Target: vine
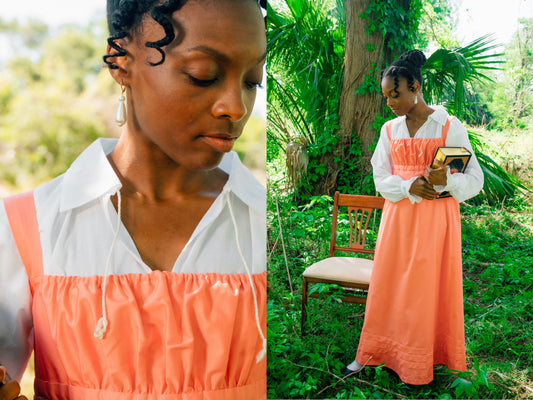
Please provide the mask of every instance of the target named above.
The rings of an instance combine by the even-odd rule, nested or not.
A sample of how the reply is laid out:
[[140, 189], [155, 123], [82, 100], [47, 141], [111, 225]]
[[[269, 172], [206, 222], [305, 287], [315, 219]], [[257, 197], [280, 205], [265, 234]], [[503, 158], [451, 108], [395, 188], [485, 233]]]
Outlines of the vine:
[[386, 46], [394, 52], [403, 52], [409, 48], [415, 41], [417, 37], [418, 26], [422, 13], [422, 0], [411, 0], [406, 10], [398, 0], [381, 0], [379, 1], [372, 1], [364, 12], [360, 14], [360, 19], [369, 19], [369, 24], [365, 27], [367, 35], [378, 30], [384, 35]]
[[[392, 55], [398, 55], [409, 49], [415, 42], [417, 38], [418, 26], [423, 10], [423, 4], [422, 0], [411, 0], [407, 10], [402, 6], [398, 0], [381, 0], [370, 2], [366, 10], [358, 15], [362, 19], [368, 20], [368, 25], [365, 26], [367, 36], [378, 30], [384, 37], [386, 47], [390, 50]], [[364, 95], [368, 93], [381, 91], [380, 84], [378, 80], [379, 75], [376, 63], [372, 63], [371, 68], [367, 72], [362, 83], [356, 89], [354, 93]], [[371, 52], [375, 50], [375, 46], [369, 43], [366, 46], [367, 51]]]

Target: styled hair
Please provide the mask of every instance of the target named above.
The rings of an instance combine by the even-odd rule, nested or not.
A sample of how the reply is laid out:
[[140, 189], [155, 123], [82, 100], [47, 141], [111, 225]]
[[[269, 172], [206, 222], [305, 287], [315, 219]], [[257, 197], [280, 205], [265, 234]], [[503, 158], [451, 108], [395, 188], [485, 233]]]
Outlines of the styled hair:
[[[150, 12], [150, 16], [163, 27], [166, 36], [159, 40], [145, 43], [146, 47], [153, 48], [159, 52], [162, 58], [156, 63], [149, 62], [151, 66], [156, 66], [164, 63], [166, 54], [163, 48], [171, 43], [175, 38], [175, 33], [171, 18], [172, 14], [184, 6], [188, 0], [168, 0], [161, 2], [161, 0], [107, 0], [107, 22], [110, 35], [107, 40], [107, 44], [115, 51], [103, 56], [104, 63], [111, 69], [118, 69], [117, 65], [108, 59], [112, 57], [121, 57], [126, 55], [126, 51], [118, 44], [115, 41], [126, 37], [137, 28], [141, 25], [144, 15]], [[259, 5], [266, 10], [266, 0], [258, 0]]]
[[403, 78], [407, 80], [407, 85], [410, 91], [414, 91], [414, 82], [417, 80], [422, 87], [422, 78], [421, 67], [426, 63], [426, 56], [419, 50], [411, 50], [404, 53], [387, 68], [381, 72], [381, 79], [388, 77], [393, 79], [395, 85], [393, 90], [397, 92], [399, 85], [399, 78]]

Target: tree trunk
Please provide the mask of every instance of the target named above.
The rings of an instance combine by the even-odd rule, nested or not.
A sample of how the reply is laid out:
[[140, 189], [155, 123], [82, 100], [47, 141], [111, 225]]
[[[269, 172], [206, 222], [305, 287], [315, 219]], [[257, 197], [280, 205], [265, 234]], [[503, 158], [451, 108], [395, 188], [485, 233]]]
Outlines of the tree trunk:
[[[360, 173], [367, 175], [372, 171], [370, 160], [372, 155], [369, 149], [378, 133], [372, 126], [378, 113], [382, 113], [385, 102], [380, 92], [355, 93], [356, 89], [363, 83], [370, 70], [372, 70], [372, 77], [379, 81], [381, 70], [398, 55], [386, 47], [386, 41], [381, 31], [378, 29], [368, 35], [365, 28], [370, 22], [366, 19], [362, 19], [358, 16], [366, 10], [369, 4], [376, 0], [345, 0], [346, 20], [346, 34], [345, 55], [342, 84], [339, 103], [339, 142], [332, 152], [323, 156], [320, 161], [326, 168], [326, 175], [320, 184], [315, 187], [315, 194], [333, 194], [337, 186], [337, 182], [340, 166], [335, 164], [334, 158], [338, 157], [345, 159], [350, 157], [348, 152], [354, 140], [359, 139], [362, 145], [362, 159], [352, 161], [361, 164]], [[398, 4], [407, 11], [410, 5], [410, 0], [397, 0]]]
[[[369, 21], [358, 18], [360, 13], [364, 12], [371, 0], [359, 1], [345, 0], [347, 17], [346, 27], [345, 68], [344, 68], [340, 99], [339, 117], [340, 135], [348, 146], [351, 144], [353, 135], [357, 136], [362, 144], [363, 156], [365, 160], [370, 157], [368, 146], [372, 144], [377, 133], [372, 125], [378, 112], [381, 112], [383, 106], [382, 97], [379, 92], [373, 92], [362, 94], [355, 94], [355, 90], [363, 83], [370, 70], [374, 70], [371, 76], [379, 81], [379, 75], [384, 63], [384, 50], [385, 39], [378, 29], [367, 36], [365, 28]], [[364, 173], [371, 172], [370, 163], [364, 162]]]

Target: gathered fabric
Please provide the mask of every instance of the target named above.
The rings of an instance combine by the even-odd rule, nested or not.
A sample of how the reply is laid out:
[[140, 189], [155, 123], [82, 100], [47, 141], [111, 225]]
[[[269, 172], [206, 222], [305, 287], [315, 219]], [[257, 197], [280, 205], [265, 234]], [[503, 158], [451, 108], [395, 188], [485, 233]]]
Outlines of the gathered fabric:
[[[461, 241], [459, 203], [452, 197], [429, 201], [424, 199], [419, 203], [412, 204], [407, 197], [395, 203], [386, 199], [382, 215], [362, 332], [356, 358], [357, 362], [363, 365], [379, 365], [383, 363], [397, 373], [402, 381], [409, 384], [427, 384], [433, 380], [433, 365], [443, 364], [454, 370], [464, 371], [466, 366], [463, 307]], [[393, 139], [388, 128], [391, 147], [392, 173], [406, 180], [423, 174], [432, 161], [438, 146], [445, 146], [449, 119], [440, 138], [409, 138]]]
[[[264, 341], [259, 332], [266, 330], [266, 272], [256, 274], [180, 273], [156, 271], [148, 273], [81, 277], [43, 274], [38, 230], [32, 192], [4, 201], [15, 240], [28, 274], [32, 296], [32, 306], [36, 377], [35, 382], [35, 399], [115, 399], [119, 400], [164, 399], [204, 400], [233, 399], [266, 399], [266, 359], [256, 357], [263, 349]], [[107, 328], [99, 339], [92, 334], [102, 312], [102, 306], [106, 309]], [[102, 292], [107, 279], [105, 296]]]
[[[113, 275], [108, 276], [107, 300], [108, 328], [102, 341], [91, 334], [99, 317], [103, 277], [89, 277], [36, 276], [31, 279], [34, 295], [33, 304], [36, 371], [35, 394], [49, 398], [72, 398], [70, 392], [86, 393], [90, 399], [96, 389], [102, 393], [101, 398], [112, 398], [113, 393], [130, 393], [130, 397], [123, 394], [115, 398], [126, 399], [155, 399], [178, 394], [188, 398], [226, 398], [215, 396], [216, 392], [233, 391], [236, 397], [240, 390], [253, 398], [265, 388], [260, 387], [265, 378], [265, 360], [256, 363], [256, 355], [262, 345], [255, 326], [255, 315], [250, 284], [246, 275], [195, 274], [177, 274], [170, 272], [155, 271], [147, 274]], [[266, 287], [266, 273], [253, 276], [256, 288]], [[265, 290], [259, 290], [259, 305], [266, 304]], [[201, 397], [204, 391], [213, 392], [211, 396]], [[261, 308], [260, 315], [267, 312]]]

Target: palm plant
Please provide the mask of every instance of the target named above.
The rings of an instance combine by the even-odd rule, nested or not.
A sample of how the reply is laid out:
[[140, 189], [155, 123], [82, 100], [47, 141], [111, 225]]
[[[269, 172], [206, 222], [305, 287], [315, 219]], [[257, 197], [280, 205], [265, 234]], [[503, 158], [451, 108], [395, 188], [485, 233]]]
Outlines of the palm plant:
[[[494, 44], [491, 35], [485, 35], [473, 41], [465, 46], [448, 49], [441, 48], [432, 53], [423, 68], [424, 92], [425, 99], [431, 104], [444, 104], [451, 114], [458, 116], [463, 120], [471, 112], [467, 103], [472, 100], [471, 87], [474, 82], [488, 83], [493, 81], [483, 72], [493, 70], [499, 70], [498, 65], [504, 62], [499, 59], [504, 53], [491, 54], [491, 52], [500, 46]], [[482, 152], [482, 136], [469, 129], [469, 138], [485, 176], [483, 191], [474, 201], [478, 202], [483, 198], [491, 204], [495, 204], [514, 196], [519, 189], [526, 189], [519, 181], [511, 176], [490, 157]]]
[[[325, 137], [332, 136], [337, 125], [339, 96], [344, 44], [343, 12], [331, 13], [324, 3], [311, 0], [284, 0], [288, 11], [281, 13], [273, 10], [269, 3], [268, 16], [269, 27], [267, 36], [269, 53], [269, 66], [267, 80], [269, 98], [268, 129], [268, 144], [286, 153], [287, 176], [291, 187], [298, 188], [307, 171], [309, 160], [308, 148], [314, 149], [316, 143]], [[343, 10], [342, 0], [337, 0], [336, 11]]]
[[282, 148], [291, 141], [297, 141], [304, 145], [309, 145], [315, 142], [325, 129], [332, 128], [328, 122], [337, 117], [340, 76], [342, 68], [344, 41], [344, 31], [342, 22], [329, 13], [324, 3], [311, 0], [286, 0], [287, 11], [282, 13], [273, 10], [269, 3], [268, 16], [269, 29], [267, 34], [269, 54], [268, 84], [269, 104], [269, 142]]
[[491, 54], [489, 53], [500, 46], [493, 44], [494, 40], [491, 35], [485, 35], [462, 47], [457, 47], [449, 49], [443, 48], [437, 50], [431, 54], [423, 68], [424, 96], [430, 104], [443, 103], [450, 112], [462, 119], [468, 111], [466, 103], [469, 99], [469, 89], [474, 82], [479, 81], [483, 83], [493, 81], [483, 72], [499, 69], [498, 65], [504, 62], [499, 59], [504, 53]]

